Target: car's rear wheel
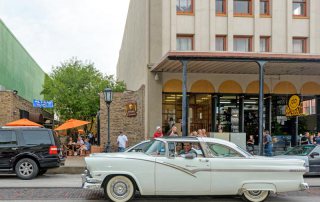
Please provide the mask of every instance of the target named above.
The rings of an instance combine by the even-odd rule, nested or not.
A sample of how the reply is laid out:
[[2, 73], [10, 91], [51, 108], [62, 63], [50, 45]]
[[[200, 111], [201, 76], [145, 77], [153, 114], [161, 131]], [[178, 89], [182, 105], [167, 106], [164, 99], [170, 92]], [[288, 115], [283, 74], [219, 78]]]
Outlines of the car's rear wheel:
[[133, 197], [135, 193], [135, 186], [133, 182], [127, 177], [118, 175], [111, 178], [106, 184], [104, 190], [106, 197], [115, 202], [124, 202], [128, 201], [133, 198]]
[[17, 176], [21, 179], [25, 180], [29, 180], [32, 179], [38, 175], [39, 170], [38, 166], [34, 160], [27, 158], [25, 158], [18, 161], [15, 167], [15, 172]]
[[245, 201], [254, 202], [261, 202], [265, 200], [269, 195], [269, 191], [254, 190], [252, 191], [246, 191], [243, 193], [243, 197]]

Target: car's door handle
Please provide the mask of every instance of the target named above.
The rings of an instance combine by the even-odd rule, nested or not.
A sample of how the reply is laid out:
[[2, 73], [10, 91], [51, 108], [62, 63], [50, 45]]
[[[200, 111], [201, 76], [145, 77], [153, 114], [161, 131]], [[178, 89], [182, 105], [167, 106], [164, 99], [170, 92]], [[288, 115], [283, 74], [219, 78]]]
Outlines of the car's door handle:
[[10, 149], [14, 150], [18, 150], [18, 148], [17, 147], [13, 147]]
[[209, 160], [207, 159], [199, 159], [200, 162], [209, 162]]

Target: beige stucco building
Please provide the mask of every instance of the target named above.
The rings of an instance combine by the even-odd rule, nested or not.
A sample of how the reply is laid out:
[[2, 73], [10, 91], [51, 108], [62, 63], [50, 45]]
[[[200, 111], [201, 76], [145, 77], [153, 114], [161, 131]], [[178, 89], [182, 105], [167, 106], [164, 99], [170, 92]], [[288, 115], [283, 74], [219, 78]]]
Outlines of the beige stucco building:
[[152, 135], [157, 125], [161, 125], [165, 131], [171, 117], [178, 127], [182, 117], [181, 112], [182, 75], [181, 68], [177, 68], [180, 62], [168, 57], [168, 52], [173, 54], [181, 52], [195, 56], [210, 55], [209, 59], [219, 56], [228, 58], [230, 61], [211, 61], [189, 62], [187, 78], [188, 106], [188, 132], [201, 128], [211, 131], [215, 131], [219, 128], [231, 132], [245, 132], [249, 134], [255, 134], [256, 128], [255, 118], [257, 114], [257, 99], [259, 88], [258, 65], [248, 62], [234, 62], [230, 60], [235, 56], [276, 58], [281, 56], [290, 58], [290, 62], [266, 65], [264, 79], [264, 92], [266, 97], [264, 126], [275, 134], [292, 134], [293, 123], [296, 121], [285, 115], [285, 106], [292, 94], [298, 94], [302, 102], [303, 111], [309, 121], [302, 130], [320, 130], [320, 125], [317, 116], [317, 99], [320, 94], [320, 63], [294, 63], [295, 54], [298, 57], [317, 57], [320, 52], [320, 11], [320, 0], [297, 1], [293, 0], [177, 0], [132, 0], [130, 4], [121, 48], [117, 68], [117, 75], [119, 80], [124, 80], [129, 90], [136, 90], [145, 84], [145, 127], [146, 135]]

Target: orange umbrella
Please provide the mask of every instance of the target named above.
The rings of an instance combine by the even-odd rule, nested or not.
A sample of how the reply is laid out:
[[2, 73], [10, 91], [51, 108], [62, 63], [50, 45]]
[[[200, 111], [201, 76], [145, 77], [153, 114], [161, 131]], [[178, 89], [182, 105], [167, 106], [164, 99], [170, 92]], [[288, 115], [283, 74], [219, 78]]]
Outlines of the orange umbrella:
[[71, 119], [69, 120], [68, 120], [57, 128], [54, 130], [64, 130], [72, 128], [74, 128], [84, 125], [91, 123], [89, 122], [75, 119]]
[[24, 119], [17, 120], [12, 122], [10, 122], [4, 125], [7, 126], [37, 126], [42, 127], [42, 125], [36, 123], [24, 118]]

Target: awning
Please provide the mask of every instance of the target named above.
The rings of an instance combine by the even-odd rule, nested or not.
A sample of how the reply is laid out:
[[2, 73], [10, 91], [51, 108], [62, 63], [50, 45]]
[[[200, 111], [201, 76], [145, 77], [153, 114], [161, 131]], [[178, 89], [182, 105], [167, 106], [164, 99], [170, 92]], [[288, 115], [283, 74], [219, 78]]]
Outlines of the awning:
[[35, 126], [42, 127], [42, 125], [38, 124], [27, 119], [21, 119], [11, 122], [8, 123], [4, 125], [6, 126]]
[[265, 61], [269, 62], [265, 66], [265, 74], [270, 75], [320, 75], [320, 55], [300, 54], [286, 54], [264, 53], [249, 53], [227, 52], [169, 52], [156, 64], [151, 67], [151, 72], [182, 72], [182, 67], [181, 60], [188, 60], [188, 73], [205, 73], [228, 74], [259, 74], [259, 69], [256, 61]]

